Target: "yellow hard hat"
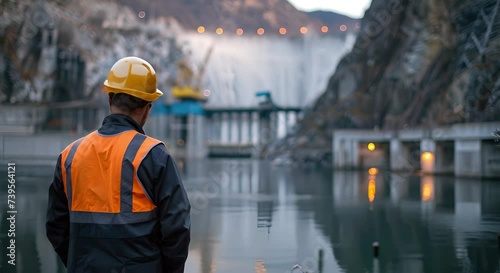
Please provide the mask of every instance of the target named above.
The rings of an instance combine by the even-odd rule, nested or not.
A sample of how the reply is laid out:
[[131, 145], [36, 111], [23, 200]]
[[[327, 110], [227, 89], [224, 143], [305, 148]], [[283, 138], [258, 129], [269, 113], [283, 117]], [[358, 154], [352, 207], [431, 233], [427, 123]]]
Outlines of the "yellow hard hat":
[[157, 88], [157, 79], [155, 71], [151, 65], [146, 61], [137, 57], [126, 57], [117, 61], [112, 67], [104, 84], [104, 89], [106, 93], [124, 93], [144, 100], [150, 102], [154, 101], [164, 94]]

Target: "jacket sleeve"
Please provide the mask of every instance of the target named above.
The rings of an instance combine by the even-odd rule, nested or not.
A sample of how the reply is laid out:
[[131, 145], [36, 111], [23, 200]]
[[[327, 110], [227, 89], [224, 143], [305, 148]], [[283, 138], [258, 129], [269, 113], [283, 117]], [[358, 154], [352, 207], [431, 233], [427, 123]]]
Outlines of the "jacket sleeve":
[[[190, 241], [190, 204], [184, 187], [174, 161], [166, 149], [164, 145], [158, 145], [152, 149], [143, 161], [138, 171], [138, 175], [140, 178], [144, 175], [152, 175], [153, 184], [149, 186], [145, 184], [145, 188], [152, 188], [151, 196], [157, 207], [160, 224], [161, 234], [161, 245], [163, 272], [176, 273], [180, 273], [184, 272], [184, 265], [188, 255], [188, 249]], [[152, 170], [147, 165], [154, 166]]]
[[61, 156], [59, 156], [55, 170], [53, 181], [49, 188], [49, 192], [48, 205], [46, 219], [46, 233], [49, 240], [65, 265], [67, 265], [67, 261], [69, 244], [69, 218], [68, 203], [62, 180], [61, 163]]

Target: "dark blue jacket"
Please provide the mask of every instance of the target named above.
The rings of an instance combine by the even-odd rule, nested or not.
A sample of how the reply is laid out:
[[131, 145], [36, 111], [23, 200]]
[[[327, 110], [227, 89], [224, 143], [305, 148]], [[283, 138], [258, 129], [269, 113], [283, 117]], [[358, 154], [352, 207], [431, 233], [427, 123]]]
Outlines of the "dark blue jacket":
[[[49, 196], [46, 229], [47, 235], [54, 248], [68, 269], [68, 273], [153, 273], [158, 272], [179, 273], [184, 272], [184, 265], [187, 258], [190, 239], [190, 205], [174, 161], [163, 144], [158, 144], [148, 153], [137, 170], [137, 174], [146, 191], [156, 206], [156, 216], [153, 220], [131, 224], [104, 224], [74, 223], [70, 221], [70, 214], [68, 210], [68, 202], [62, 181], [61, 156], [58, 158], [53, 181], [49, 189]], [[132, 129], [144, 134], [143, 129], [132, 119], [126, 115], [112, 114], [105, 118], [102, 126], [97, 132], [102, 135], [113, 135]]]

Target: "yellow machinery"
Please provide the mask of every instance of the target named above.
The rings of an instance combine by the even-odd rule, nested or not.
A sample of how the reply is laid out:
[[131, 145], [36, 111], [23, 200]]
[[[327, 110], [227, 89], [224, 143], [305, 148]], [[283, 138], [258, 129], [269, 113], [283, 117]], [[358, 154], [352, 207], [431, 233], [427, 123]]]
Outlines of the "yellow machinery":
[[177, 80], [175, 84], [172, 88], [172, 93], [174, 97], [180, 100], [192, 100], [204, 102], [206, 101], [209, 94], [204, 94], [201, 89], [201, 83], [204, 72], [209, 59], [213, 50], [213, 45], [208, 51], [202, 64], [199, 73], [195, 74], [192, 67], [191, 67], [186, 60], [182, 60], [177, 63], [178, 71], [178, 75]]

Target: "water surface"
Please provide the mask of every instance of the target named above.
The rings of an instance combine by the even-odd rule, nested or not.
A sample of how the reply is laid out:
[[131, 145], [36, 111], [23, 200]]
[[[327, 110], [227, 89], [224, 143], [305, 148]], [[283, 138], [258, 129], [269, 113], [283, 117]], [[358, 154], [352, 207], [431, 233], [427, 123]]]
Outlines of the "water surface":
[[[244, 160], [201, 160], [183, 163], [182, 175], [192, 204], [192, 240], [185, 272], [202, 273], [265, 272], [279, 273], [290, 272], [295, 263], [316, 272], [499, 272], [499, 252], [496, 235], [500, 230], [500, 181], [484, 181], [437, 176], [417, 176], [383, 173], [371, 176], [366, 172], [334, 172], [328, 169], [308, 169], [274, 166], [267, 161]], [[35, 168], [17, 164], [17, 268], [7, 265], [5, 242], [8, 227], [6, 217], [6, 186], [0, 187], [1, 201], [0, 206], [1, 272], [51, 273], [66, 272], [46, 239], [44, 227], [48, 185], [51, 179], [52, 168]], [[372, 245], [376, 241], [380, 246], [379, 258], [374, 260]]]

